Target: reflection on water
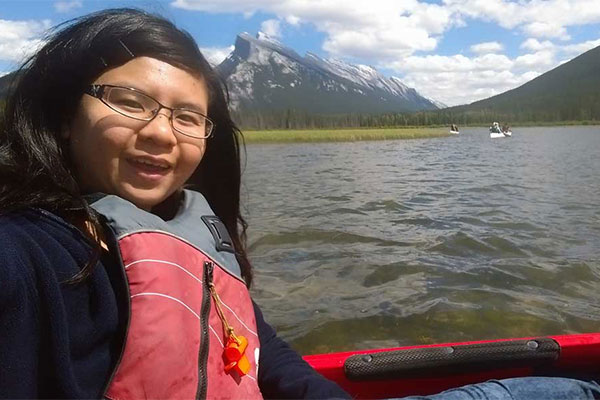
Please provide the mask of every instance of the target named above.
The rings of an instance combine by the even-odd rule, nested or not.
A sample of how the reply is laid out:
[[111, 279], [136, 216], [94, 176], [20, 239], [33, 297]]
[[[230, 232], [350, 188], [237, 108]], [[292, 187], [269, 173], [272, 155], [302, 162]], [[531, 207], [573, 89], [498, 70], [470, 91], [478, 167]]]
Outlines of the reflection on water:
[[242, 200], [249, 223], [250, 254], [256, 273], [253, 295], [281, 336], [304, 354], [387, 346], [521, 336], [600, 331], [600, 173], [600, 127], [516, 128], [512, 139], [491, 140], [484, 129], [466, 128], [459, 137], [403, 141], [275, 145], [248, 145]]

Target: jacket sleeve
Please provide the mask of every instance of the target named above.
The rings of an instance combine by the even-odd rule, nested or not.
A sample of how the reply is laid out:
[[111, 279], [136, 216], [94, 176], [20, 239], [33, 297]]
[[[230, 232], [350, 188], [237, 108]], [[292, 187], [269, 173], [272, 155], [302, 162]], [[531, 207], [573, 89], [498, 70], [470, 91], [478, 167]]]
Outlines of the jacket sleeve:
[[257, 305], [253, 302], [257, 323], [258, 333], [261, 347], [259, 360], [258, 377], [259, 386], [264, 398], [289, 399], [350, 399], [350, 395], [333, 382], [325, 378], [317, 372], [307, 363], [284, 341], [276, 336], [275, 330], [265, 321], [261, 311]]
[[35, 286], [32, 282], [33, 278], [31, 272], [27, 267], [11, 245], [11, 240], [0, 233], [0, 297], [0, 398], [38, 398], [38, 375], [44, 372], [38, 370], [39, 328], [37, 313], [37, 300], [35, 296]]

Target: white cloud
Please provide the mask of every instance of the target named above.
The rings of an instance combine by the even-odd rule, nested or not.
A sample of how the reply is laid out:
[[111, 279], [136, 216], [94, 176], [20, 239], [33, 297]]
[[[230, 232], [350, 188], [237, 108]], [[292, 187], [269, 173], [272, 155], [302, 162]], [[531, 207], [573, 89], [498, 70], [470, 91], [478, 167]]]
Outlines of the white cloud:
[[58, 1], [54, 3], [54, 7], [57, 12], [60, 13], [68, 13], [83, 6], [82, 1], [78, 0], [75, 0], [71, 1]]
[[394, 58], [409, 55], [416, 51], [429, 51], [435, 49], [438, 40], [437, 36], [452, 26], [451, 11], [442, 5], [422, 3], [416, 0], [375, 0], [367, 3], [362, 0], [251, 0], [246, 1], [232, 0], [176, 0], [171, 3], [174, 7], [215, 13], [224, 12], [251, 14], [261, 12], [276, 15], [279, 21], [294, 25], [310, 23], [319, 31], [325, 33], [326, 37], [322, 47], [333, 56]]
[[520, 47], [531, 52], [510, 58], [501, 54], [485, 54], [470, 58], [463, 55], [441, 56], [437, 55], [411, 56], [399, 61], [379, 65], [379, 67], [393, 70], [403, 82], [425, 96], [437, 100], [450, 106], [468, 103], [502, 93], [508, 90], [513, 89], [570, 60], [575, 56], [600, 45], [600, 39], [561, 46], [554, 45], [547, 41], [541, 42], [528, 39]]
[[569, 37], [567, 27], [600, 22], [600, 8], [597, 0], [535, 0], [514, 2], [506, 0], [444, 0], [444, 5], [460, 15], [479, 20], [494, 22], [504, 28], [511, 30], [516, 29], [538, 38], [558, 38], [566, 41]]
[[211, 65], [215, 66], [219, 64], [234, 50], [234, 45], [227, 47], [206, 47], [200, 49], [202, 53]]
[[372, 0], [367, 2], [361, 0], [249, 0], [173, 0], [172, 7], [216, 13], [241, 13], [250, 16], [258, 12], [276, 15], [279, 21], [294, 25], [309, 23], [327, 36], [322, 47], [333, 56], [358, 58], [373, 57], [383, 60], [409, 56], [419, 51], [430, 51], [435, 49], [441, 36], [449, 29], [465, 25], [468, 18], [491, 22], [510, 30], [516, 30], [533, 38], [551, 38], [563, 40], [569, 40], [567, 28], [571, 26], [600, 22], [600, 8], [597, 0], [536, 0], [520, 1], [498, 0], [445, 0], [440, 4], [432, 4], [419, 0]]
[[[285, 24], [295, 25], [308, 24], [324, 34], [323, 49], [331, 56], [348, 60], [357, 60], [396, 72], [404, 82], [426, 96], [450, 105], [464, 104], [512, 89], [557, 66], [561, 62], [600, 44], [600, 39], [577, 44], [570, 43], [569, 29], [575, 26], [600, 23], [600, 11], [599, 0], [444, 0], [438, 4], [430, 4], [422, 0], [295, 0], [174, 0], [171, 4], [175, 7], [214, 13], [242, 13], [248, 17], [258, 12], [275, 16], [280, 28]], [[446, 32], [453, 28], [466, 26], [473, 20], [487, 22], [492, 28], [498, 24], [500, 34], [523, 35], [527, 38], [520, 47], [524, 54], [507, 57], [499, 40], [475, 44], [470, 49], [475, 57], [458, 54], [446, 56], [431, 55]]]
[[471, 59], [462, 55], [446, 56], [432, 55], [434, 56], [411, 56], [400, 62], [389, 63], [386, 67], [409, 73], [428, 73], [455, 72], [459, 73], [466, 72], [478, 72], [487, 71], [496, 72], [506, 70], [512, 68], [513, 63], [510, 59], [503, 55], [486, 54], [482, 56], [476, 57]]
[[555, 52], [548, 50], [542, 50], [537, 52], [523, 55], [517, 57], [514, 61], [514, 65], [515, 69], [519, 70], [528, 71], [536, 71], [540, 72], [549, 70], [556, 65]]
[[600, 46], [600, 38], [595, 40], [591, 40], [575, 44], [566, 45], [561, 47], [560, 50], [568, 56], [572, 57], [583, 53], [596, 47]]
[[502, 51], [504, 47], [501, 43], [495, 41], [491, 42], [485, 42], [470, 46], [470, 50], [477, 54], [481, 54], [498, 53]]
[[24, 21], [0, 20], [0, 60], [5, 61], [18, 62], [23, 61], [28, 56], [34, 53], [43, 43], [41, 36], [51, 25], [50, 21], [46, 20], [42, 21]]
[[247, 13], [253, 13], [261, 9], [265, 10], [271, 7], [275, 7], [280, 2], [277, 0], [249, 0], [245, 1], [233, 0], [211, 0], [207, 1], [199, 0], [175, 0], [170, 4], [175, 7], [190, 10], [203, 11], [217, 13], [225, 13], [230, 12], [234, 13], [238, 12]]
[[529, 35], [537, 37], [556, 38], [563, 40], [567, 40], [571, 38], [567, 33], [566, 28], [557, 23], [541, 22], [533, 22], [524, 26], [524, 31]]
[[522, 49], [533, 51], [547, 50], [551, 50], [555, 48], [555, 46], [552, 42], [548, 41], [545, 41], [541, 42], [534, 38], [530, 38], [526, 40], [520, 45], [521, 50]]
[[279, 20], [271, 19], [262, 22], [260, 30], [269, 36], [274, 38], [278, 38], [281, 37], [281, 28], [280, 24], [281, 24]]
[[285, 17], [286, 22], [291, 25], [293, 26], [297, 26], [301, 23], [301, 19], [300, 18], [293, 15], [289, 15]]
[[[519, 86], [525, 83], [556, 65], [548, 65], [548, 54], [538, 54], [527, 57], [517, 57], [513, 59], [501, 54], [485, 54], [471, 58], [462, 55], [444, 56], [411, 56], [402, 61], [381, 66], [392, 69], [401, 74], [400, 79], [408, 85], [415, 88], [425, 96], [442, 102], [450, 106], [470, 103], [474, 101], [496, 95]], [[535, 70], [521, 69], [527, 62], [539, 62]]]
[[401, 78], [408, 86], [418, 88], [419, 93], [442, 102], [450, 106], [470, 103], [474, 101], [496, 95], [521, 85], [529, 80], [523, 75], [515, 74], [509, 70], [497, 71], [482, 69], [475, 70], [441, 71], [432, 71], [425, 73], [414, 71], [406, 74]]

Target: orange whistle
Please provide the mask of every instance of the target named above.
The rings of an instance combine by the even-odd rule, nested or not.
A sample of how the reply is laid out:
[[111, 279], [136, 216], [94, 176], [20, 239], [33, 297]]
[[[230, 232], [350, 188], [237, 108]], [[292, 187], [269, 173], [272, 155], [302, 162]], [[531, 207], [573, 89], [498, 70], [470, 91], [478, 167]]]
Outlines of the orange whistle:
[[231, 363], [226, 365], [224, 368], [225, 372], [229, 372], [233, 369], [237, 372], [239, 376], [243, 376], [247, 374], [250, 370], [251, 366], [246, 356], [242, 355], [240, 359]]
[[241, 336], [237, 336], [237, 342], [235, 337], [231, 336], [228, 338], [227, 343], [224, 349], [224, 354], [227, 361], [231, 363], [240, 359], [243, 355], [248, 345], [248, 341], [244, 336], [240, 335]]
[[251, 370], [251, 366], [247, 358], [244, 353], [248, 345], [247, 339], [243, 336], [233, 336], [233, 335], [228, 338], [227, 343], [224, 349], [224, 357], [227, 363], [224, 368], [225, 372], [229, 372], [233, 369], [241, 376], [245, 375]]
[[235, 367], [236, 370], [239, 375], [242, 376], [246, 375], [250, 370], [251, 366], [249, 361], [245, 355], [242, 355], [242, 356], [238, 361]]

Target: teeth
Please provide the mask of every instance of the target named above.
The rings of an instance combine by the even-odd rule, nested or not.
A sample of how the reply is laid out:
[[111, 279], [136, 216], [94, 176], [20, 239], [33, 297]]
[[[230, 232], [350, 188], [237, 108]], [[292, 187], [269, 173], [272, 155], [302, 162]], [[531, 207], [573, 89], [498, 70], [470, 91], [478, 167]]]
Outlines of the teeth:
[[144, 164], [161, 168], [166, 169], [169, 167], [167, 165], [155, 163], [147, 160], [141, 160], [137, 159], [139, 160], [134, 160], [139, 163]]

